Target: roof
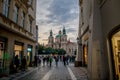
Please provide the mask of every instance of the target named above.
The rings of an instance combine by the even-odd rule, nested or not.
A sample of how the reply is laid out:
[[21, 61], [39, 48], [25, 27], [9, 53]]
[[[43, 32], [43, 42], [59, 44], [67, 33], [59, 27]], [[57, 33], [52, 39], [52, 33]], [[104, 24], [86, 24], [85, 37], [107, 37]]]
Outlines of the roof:
[[56, 35], [56, 38], [58, 38], [62, 36], [63, 35], [60, 34]]

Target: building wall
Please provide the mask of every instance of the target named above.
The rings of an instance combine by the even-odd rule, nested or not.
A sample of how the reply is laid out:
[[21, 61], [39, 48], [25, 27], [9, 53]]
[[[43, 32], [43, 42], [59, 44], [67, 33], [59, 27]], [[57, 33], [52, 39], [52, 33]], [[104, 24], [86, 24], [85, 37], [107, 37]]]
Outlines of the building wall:
[[[28, 45], [31, 45], [32, 47], [32, 61], [35, 59], [33, 59], [34, 57], [33, 56], [35, 55], [36, 41], [37, 41], [36, 38], [36, 18], [35, 20], [36, 16], [36, 0], [33, 0], [32, 6], [28, 4], [27, 3], [27, 2], [23, 0], [19, 1], [21, 0], [10, 0], [9, 13], [8, 17], [6, 17], [3, 13], [3, 4], [4, 0], [1, 0], [0, 3], [0, 35], [1, 39], [3, 37], [7, 39], [6, 45], [6, 49], [5, 53], [6, 51], [9, 55], [10, 53], [10, 57], [5, 64], [7, 65], [6, 68], [6, 70], [4, 72], [8, 74], [9, 72], [9, 66], [11, 61], [13, 60], [14, 56], [14, 49], [15, 41], [21, 42], [23, 45], [23, 56], [25, 55], [27, 59], [28, 48]], [[18, 15], [18, 21], [16, 22], [15, 23], [13, 19], [14, 17], [14, 10], [16, 4], [19, 8]], [[21, 14], [23, 11], [25, 14], [25, 20], [24, 27], [21, 26], [22, 17]], [[31, 27], [30, 27], [29, 27], [30, 24], [29, 19], [33, 20], [32, 21]], [[30, 28], [31, 28], [31, 32], [30, 29]]]
[[[116, 71], [112, 71], [116, 68], [113, 68], [114, 64], [112, 63], [113, 61], [114, 60], [110, 59], [114, 57], [110, 55], [114, 53], [112, 51], [111, 53], [110, 46], [111, 48], [110, 44], [110, 40], [108, 36], [113, 36], [109, 34], [117, 31], [120, 31], [119, 28], [120, 30], [119, 26], [120, 24], [119, 20], [120, 22], [120, 14], [119, 16], [120, 12], [120, 8], [119, 10], [120, 4], [119, 6], [120, 2], [119, 0], [112, 1], [110, 0], [106, 0], [106, 1], [103, 5], [102, 7], [101, 5], [100, 11], [101, 9], [101, 13], [102, 19], [101, 17], [102, 22], [102, 26], [103, 36], [103, 40], [104, 42], [102, 43], [106, 43], [103, 48], [105, 53], [108, 53], [104, 56], [108, 56], [107, 57], [105, 61], [108, 61], [109, 64], [108, 63], [107, 68], [109, 66], [109, 76], [110, 80], [115, 79], [115, 75], [117, 74], [113, 73]], [[108, 40], [109, 43], [107, 43]], [[114, 29], [117, 28], [119, 29]], [[120, 80], [120, 77], [119, 78]]]
[[77, 49], [77, 44], [75, 43], [68, 43], [66, 48], [66, 52], [68, 54], [66, 55], [75, 56], [75, 52]]
[[[87, 68], [88, 70], [88, 74], [89, 80], [115, 80], [116, 76], [115, 67], [114, 57], [112, 56], [114, 51], [110, 50], [112, 49], [111, 37], [113, 36], [113, 33], [120, 31], [119, 24], [120, 26], [120, 8], [119, 10], [120, 4], [119, 6], [120, 2], [119, 0], [87, 0], [89, 1], [79, 0], [83, 2], [80, 4], [80, 8], [81, 12], [80, 17], [81, 21], [80, 19], [79, 35], [82, 42], [82, 50], [81, 54], [83, 57], [84, 53], [83, 46], [87, 44], [85, 43], [88, 43], [88, 48], [87, 46], [88, 52], [88, 64]], [[117, 75], [120, 76], [120, 73]], [[83, 13], [82, 11], [81, 9], [83, 9]], [[82, 56], [82, 60], [83, 62], [83, 58]]]

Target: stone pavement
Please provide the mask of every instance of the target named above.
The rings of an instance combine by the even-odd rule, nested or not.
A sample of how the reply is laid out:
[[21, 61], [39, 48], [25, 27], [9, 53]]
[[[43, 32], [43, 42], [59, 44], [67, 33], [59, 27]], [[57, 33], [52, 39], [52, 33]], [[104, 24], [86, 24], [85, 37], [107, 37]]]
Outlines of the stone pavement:
[[62, 62], [59, 62], [59, 64], [57, 68], [54, 62], [52, 66], [52, 67], [45, 65], [47, 66], [42, 66], [35, 68], [29, 68], [29, 70], [25, 72], [18, 73], [14, 75], [10, 75], [9, 77], [5, 77], [1, 79], [0, 77], [0, 80], [88, 80], [87, 73], [87, 72], [86, 68], [80, 67], [74, 67], [74, 64], [70, 64], [66, 66], [64, 66]]
[[72, 65], [69, 66], [69, 68], [70, 68], [77, 79], [78, 80], [88, 80], [87, 69], [84, 67], [74, 67], [73, 63]]
[[29, 67], [26, 71], [21, 71], [17, 73], [9, 75], [10, 76], [0, 78], [0, 80], [16, 80], [29, 74], [33, 72], [38, 68], [36, 67], [37, 68], [33, 67]]
[[86, 68], [80, 67], [74, 67], [74, 64], [69, 64], [68, 66], [64, 66], [61, 61], [60, 63], [59, 61], [59, 64], [57, 68], [54, 64], [54, 62], [52, 66], [52, 67], [47, 66], [41, 67], [33, 73], [24, 77], [19, 79], [20, 80], [88, 80], [87, 73], [87, 72]]

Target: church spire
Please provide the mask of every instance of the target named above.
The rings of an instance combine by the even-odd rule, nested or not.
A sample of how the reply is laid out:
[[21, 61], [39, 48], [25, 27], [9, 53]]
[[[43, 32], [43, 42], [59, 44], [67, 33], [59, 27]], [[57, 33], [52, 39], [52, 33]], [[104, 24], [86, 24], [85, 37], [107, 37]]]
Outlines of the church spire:
[[66, 35], [66, 31], [64, 26], [63, 29], [63, 35]]
[[50, 36], [53, 36], [53, 33], [51, 29], [50, 32]]

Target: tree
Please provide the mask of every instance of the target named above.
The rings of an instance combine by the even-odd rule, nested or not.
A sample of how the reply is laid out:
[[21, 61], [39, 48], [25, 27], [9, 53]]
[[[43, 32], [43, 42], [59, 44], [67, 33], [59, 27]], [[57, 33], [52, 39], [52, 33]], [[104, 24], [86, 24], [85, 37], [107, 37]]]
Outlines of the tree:
[[43, 45], [39, 45], [38, 48], [38, 54], [44, 54], [45, 47]]
[[63, 49], [55, 49], [55, 51], [56, 51], [58, 55], [65, 55], [66, 53], [67, 52]]
[[62, 55], [66, 54], [66, 51], [63, 49], [54, 49], [50, 47], [46, 48], [42, 45], [39, 45], [38, 48], [38, 54], [45, 54], [46, 55], [51, 54], [55, 54]]

